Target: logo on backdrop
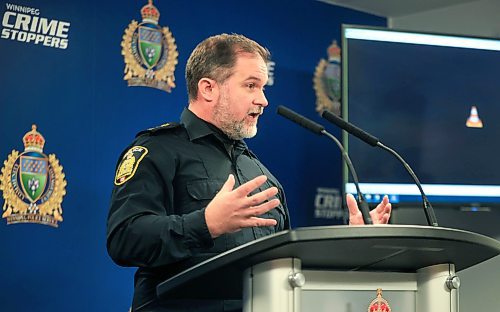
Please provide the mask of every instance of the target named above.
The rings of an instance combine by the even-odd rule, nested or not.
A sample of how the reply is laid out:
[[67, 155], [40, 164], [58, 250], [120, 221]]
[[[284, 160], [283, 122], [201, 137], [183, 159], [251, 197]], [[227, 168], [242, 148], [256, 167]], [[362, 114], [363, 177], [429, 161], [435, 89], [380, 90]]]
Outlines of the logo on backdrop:
[[25, 149], [23, 153], [13, 150], [4, 163], [0, 176], [0, 189], [3, 193], [4, 202], [2, 218], [6, 218], [7, 224], [24, 223], [38, 223], [58, 227], [58, 222], [63, 222], [61, 204], [66, 193], [65, 188], [67, 184], [62, 168], [54, 154], [47, 155], [42, 152], [46, 140], [36, 129], [36, 125], [32, 125], [32, 130], [26, 133], [23, 138]]
[[329, 60], [321, 59], [315, 70], [313, 81], [317, 99], [316, 102], [316, 111], [320, 113], [326, 109], [338, 115], [340, 114], [340, 110], [341, 90], [340, 86], [341, 76], [340, 58], [341, 50], [335, 39], [327, 50]]
[[45, 46], [55, 48], [66, 49], [69, 43], [68, 34], [71, 24], [68, 22], [42, 17], [40, 9], [19, 5], [9, 3], [5, 3], [6, 9], [2, 18], [2, 28], [0, 37], [4, 39]]
[[125, 31], [121, 45], [125, 64], [125, 72], [124, 79], [128, 81], [128, 86], [140, 86], [151, 87], [170, 92], [175, 86], [175, 82], [174, 72], [177, 61], [178, 53], [174, 38], [168, 27], [160, 27], [158, 24], [160, 14], [157, 8], [152, 4], [152, 0], [148, 0], [150, 2], [141, 9], [142, 20], [141, 24], [133, 19]]
[[271, 86], [275, 85], [274, 84], [274, 70], [276, 63], [273, 61], [269, 61], [267, 62], [268, 76], [268, 80], [266, 85]]
[[335, 188], [327, 188], [319, 187], [316, 194], [315, 198], [314, 207], [315, 205], [314, 216], [315, 218], [336, 219], [342, 219], [345, 224], [348, 218], [348, 214], [342, 207], [342, 198], [339, 190]]
[[371, 302], [367, 310], [367, 312], [391, 312], [391, 309], [387, 301], [382, 296], [382, 289], [378, 288], [380, 289], [377, 289], [377, 297], [373, 300]]

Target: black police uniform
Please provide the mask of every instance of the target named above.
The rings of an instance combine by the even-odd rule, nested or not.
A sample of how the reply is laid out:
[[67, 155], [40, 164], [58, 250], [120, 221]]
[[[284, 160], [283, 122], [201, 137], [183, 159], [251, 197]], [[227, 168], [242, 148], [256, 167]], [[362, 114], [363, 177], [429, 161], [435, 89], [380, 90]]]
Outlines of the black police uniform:
[[[159, 303], [156, 294], [156, 285], [185, 268], [225, 251], [261, 237], [290, 228], [289, 216], [282, 187], [276, 179], [247, 147], [243, 140], [232, 141], [216, 127], [200, 119], [186, 108], [181, 115], [181, 124], [169, 124], [139, 133], [133, 143], [120, 157], [107, 224], [107, 246], [109, 254], [116, 263], [123, 266], [137, 266], [133, 304], [133, 311], [236, 311], [241, 309], [241, 303], [215, 301], [175, 300]], [[207, 227], [204, 214], [207, 205], [221, 188], [230, 173], [235, 174], [236, 187], [260, 175], [266, 175], [269, 180], [252, 194], [274, 186], [280, 190], [276, 196], [282, 204], [261, 217], [277, 219], [277, 226], [248, 228], [212, 239]]]

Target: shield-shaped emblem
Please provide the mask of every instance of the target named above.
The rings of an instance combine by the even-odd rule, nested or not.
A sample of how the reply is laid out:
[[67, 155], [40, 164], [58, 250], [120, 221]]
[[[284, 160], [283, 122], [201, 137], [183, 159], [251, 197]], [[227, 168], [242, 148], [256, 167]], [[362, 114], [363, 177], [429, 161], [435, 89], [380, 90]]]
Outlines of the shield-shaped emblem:
[[327, 64], [325, 69], [324, 74], [322, 78], [323, 86], [330, 100], [335, 101], [339, 101], [341, 96], [340, 81], [340, 63], [331, 62]]
[[37, 153], [30, 153], [30, 156], [24, 155], [20, 155], [20, 178], [22, 187], [24, 192], [32, 203], [36, 202], [40, 198], [44, 192], [47, 181], [48, 159], [44, 155]]
[[139, 47], [140, 54], [144, 64], [150, 69], [154, 67], [158, 62], [160, 58], [162, 50], [162, 34], [159, 29], [145, 26], [140, 26], [138, 39]]

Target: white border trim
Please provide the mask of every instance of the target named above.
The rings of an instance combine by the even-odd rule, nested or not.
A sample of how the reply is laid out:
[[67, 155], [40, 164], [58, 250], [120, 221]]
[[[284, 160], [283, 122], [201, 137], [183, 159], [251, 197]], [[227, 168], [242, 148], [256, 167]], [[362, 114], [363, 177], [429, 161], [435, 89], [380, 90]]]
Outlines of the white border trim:
[[428, 34], [424, 34], [386, 30], [365, 29], [353, 28], [345, 28], [345, 38], [352, 39], [369, 40], [402, 43], [404, 43], [453, 47], [489, 50], [500, 51], [500, 40], [452, 36]]
[[[463, 196], [486, 197], [500, 197], [500, 186], [492, 185], [465, 185], [443, 184], [422, 184], [422, 187], [426, 195], [431, 196], [435, 195], [440, 196]], [[362, 192], [366, 194], [399, 195], [420, 195], [420, 192], [415, 184], [377, 183], [360, 183], [359, 185]], [[346, 193], [356, 193], [356, 189], [354, 183], [346, 183]]]

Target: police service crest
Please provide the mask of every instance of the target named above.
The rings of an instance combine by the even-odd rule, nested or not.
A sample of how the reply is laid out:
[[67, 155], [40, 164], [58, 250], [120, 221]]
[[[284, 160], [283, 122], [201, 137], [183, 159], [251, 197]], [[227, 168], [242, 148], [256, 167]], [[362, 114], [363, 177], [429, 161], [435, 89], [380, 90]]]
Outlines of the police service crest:
[[133, 19], [125, 31], [121, 45], [125, 63], [124, 79], [128, 81], [128, 86], [142, 86], [151, 87], [170, 92], [175, 86], [175, 80], [174, 73], [178, 55], [177, 49], [174, 38], [168, 27], [160, 27], [158, 24], [160, 14], [157, 8], [152, 4], [152, 0], [148, 0], [150, 2], [141, 9], [142, 20], [141, 24]]
[[120, 163], [116, 172], [115, 179], [115, 185], [122, 185], [133, 177], [139, 165], [139, 164], [146, 155], [148, 153], [148, 149], [144, 147], [140, 146], [134, 146], [128, 150], [124, 155]]
[[316, 103], [316, 111], [320, 113], [326, 109], [335, 113], [336, 114], [340, 114], [341, 88], [340, 90], [341, 73], [340, 60], [341, 50], [336, 41], [334, 40], [327, 50], [329, 60], [321, 59], [316, 68], [313, 81], [315, 93], [317, 98]]
[[391, 309], [387, 300], [382, 297], [382, 289], [378, 288], [380, 289], [377, 289], [377, 297], [371, 301], [370, 305], [368, 307], [367, 312], [391, 312]]
[[24, 223], [38, 223], [58, 227], [58, 222], [62, 222], [62, 201], [66, 193], [65, 188], [67, 184], [61, 165], [54, 154], [47, 155], [42, 152], [46, 140], [36, 129], [36, 125], [32, 125], [32, 130], [26, 133], [23, 138], [25, 149], [23, 153], [13, 150], [6, 160], [0, 174], [0, 189], [3, 193], [4, 202], [2, 218], [6, 218], [7, 224]]

